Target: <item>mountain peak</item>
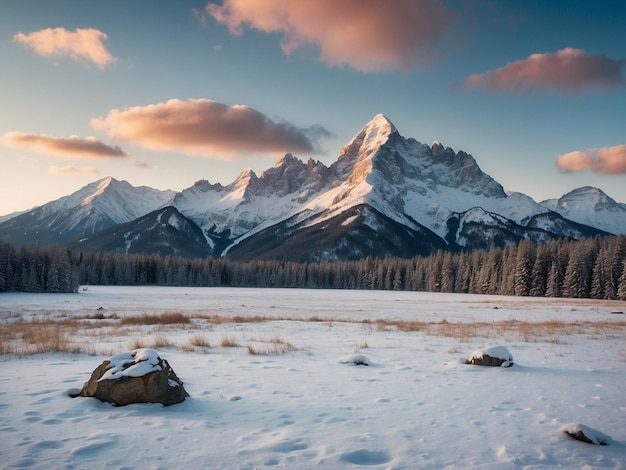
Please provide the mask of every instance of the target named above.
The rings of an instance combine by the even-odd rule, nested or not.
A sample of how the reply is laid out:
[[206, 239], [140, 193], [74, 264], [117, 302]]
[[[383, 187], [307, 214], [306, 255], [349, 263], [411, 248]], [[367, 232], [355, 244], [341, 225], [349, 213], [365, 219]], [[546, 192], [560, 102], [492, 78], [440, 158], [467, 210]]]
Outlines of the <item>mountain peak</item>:
[[397, 133], [396, 127], [382, 114], [378, 114], [362, 128], [349, 143], [344, 146], [341, 151], [338, 160], [333, 166], [336, 174], [339, 180], [343, 181], [352, 173], [357, 161], [363, 162], [370, 159], [389, 139], [392, 134]]
[[606, 232], [616, 234], [622, 234], [626, 233], [626, 209], [601, 190], [597, 188], [589, 186], [584, 186], [575, 189], [557, 199], [550, 199], [540, 202], [541, 205], [573, 221], [598, 228]]
[[89, 188], [89, 192], [83, 200], [82, 199], [81, 205], [86, 205], [92, 202], [96, 198], [104, 194], [106, 190], [110, 191], [117, 185], [121, 182], [112, 177], [108, 176], [97, 181], [91, 185], [86, 186], [85, 189]]
[[285, 155], [277, 160], [274, 166], [274, 168], [276, 168], [284, 165], [288, 165], [296, 163], [302, 163], [301, 160], [296, 157], [292, 154], [290, 153], [286, 153]]
[[386, 116], [381, 113], [379, 113], [371, 120], [366, 124], [362, 131], [371, 136], [375, 135], [383, 137], [388, 137], [391, 133], [397, 132], [397, 128], [395, 126]]
[[578, 208], [586, 207], [595, 210], [608, 206], [617, 206], [618, 204], [604, 192], [596, 187], [588, 186], [584, 186], [575, 189], [560, 197], [557, 202], [558, 206], [565, 212], [571, 208]]

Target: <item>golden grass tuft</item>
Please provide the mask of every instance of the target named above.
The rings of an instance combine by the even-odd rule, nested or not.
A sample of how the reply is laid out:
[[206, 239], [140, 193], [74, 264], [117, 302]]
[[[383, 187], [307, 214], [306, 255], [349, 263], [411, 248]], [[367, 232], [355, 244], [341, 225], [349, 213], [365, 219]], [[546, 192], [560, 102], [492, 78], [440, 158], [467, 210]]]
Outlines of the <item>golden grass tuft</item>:
[[199, 334], [196, 334], [189, 338], [188, 343], [193, 346], [196, 347], [208, 348], [211, 347], [209, 342], [207, 338], [203, 335]]
[[220, 346], [223, 348], [239, 347], [239, 344], [235, 338], [231, 336], [223, 336], [220, 341]]
[[161, 333], [159, 333], [152, 338], [152, 342], [150, 347], [154, 349], [170, 347], [174, 346], [173, 345], [173, 343], [169, 340], [165, 334]]
[[142, 338], [135, 338], [129, 342], [128, 345], [129, 350], [131, 350], [147, 348], [148, 346], [144, 339]]
[[193, 352], [200, 348], [201, 349], [206, 349], [211, 347], [208, 339], [204, 335], [197, 333], [190, 337], [187, 342], [179, 346], [179, 350], [186, 352]]
[[160, 314], [147, 314], [128, 316], [121, 318], [120, 323], [122, 325], [156, 325], [189, 324], [191, 321], [190, 317], [180, 312], [165, 312]]
[[255, 343], [264, 343], [261, 345], [257, 345], [250, 343], [247, 346], [248, 355], [277, 355], [286, 353], [286, 352], [298, 350], [292, 343], [284, 340], [278, 335], [265, 339], [256, 340]]

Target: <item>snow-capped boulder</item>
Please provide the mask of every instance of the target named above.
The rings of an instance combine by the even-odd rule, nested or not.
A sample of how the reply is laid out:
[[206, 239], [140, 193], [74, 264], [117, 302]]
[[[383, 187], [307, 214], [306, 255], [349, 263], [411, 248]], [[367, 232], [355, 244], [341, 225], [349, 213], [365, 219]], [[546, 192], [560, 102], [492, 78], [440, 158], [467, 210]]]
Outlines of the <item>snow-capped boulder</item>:
[[339, 359], [340, 363], [358, 366], [361, 365], [366, 366], [370, 366], [370, 361], [365, 355], [359, 354], [352, 354], [350, 355], [346, 355]]
[[513, 358], [511, 354], [505, 346], [495, 346], [488, 348], [480, 349], [473, 352], [466, 361], [466, 364], [501, 367], [509, 367], [513, 365]]
[[584, 442], [597, 445], [608, 445], [612, 440], [612, 438], [602, 433], [583, 424], [577, 423], [569, 423], [561, 427], [560, 431], [565, 433], [574, 439]]
[[89, 380], [81, 390], [79, 396], [86, 397], [94, 397], [117, 406], [122, 406], [134, 403], [160, 403], [166, 406], [184, 401], [188, 394], [183, 387], [183, 383], [177, 376], [167, 361], [159, 357], [157, 351], [150, 349], [137, 349], [130, 352], [121, 353], [106, 360], [94, 370]]

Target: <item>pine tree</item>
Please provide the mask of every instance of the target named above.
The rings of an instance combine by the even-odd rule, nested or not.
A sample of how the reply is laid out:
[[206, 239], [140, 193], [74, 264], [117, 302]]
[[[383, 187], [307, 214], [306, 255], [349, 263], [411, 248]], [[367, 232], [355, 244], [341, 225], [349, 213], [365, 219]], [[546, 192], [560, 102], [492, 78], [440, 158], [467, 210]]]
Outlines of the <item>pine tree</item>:
[[515, 259], [514, 286], [514, 294], [518, 296], [529, 296], [531, 288], [533, 268], [536, 256], [535, 251], [535, 246], [527, 240], [522, 240], [517, 247]]
[[581, 265], [578, 250], [575, 250], [574, 254], [570, 258], [565, 273], [562, 292], [564, 297], [576, 298], [583, 297], [581, 287]]
[[532, 269], [532, 277], [530, 293], [531, 296], [545, 296], [547, 291], [547, 286], [550, 264], [551, 250], [549, 245], [545, 245], [537, 249], [537, 254], [534, 265]]
[[457, 272], [457, 265], [456, 256], [453, 256], [451, 252], [447, 252], [443, 257], [442, 263], [441, 274], [441, 292], [448, 292], [452, 293], [454, 290]]
[[624, 261], [622, 267], [622, 273], [619, 279], [619, 286], [617, 292], [617, 298], [622, 301], [626, 300], [626, 261]]

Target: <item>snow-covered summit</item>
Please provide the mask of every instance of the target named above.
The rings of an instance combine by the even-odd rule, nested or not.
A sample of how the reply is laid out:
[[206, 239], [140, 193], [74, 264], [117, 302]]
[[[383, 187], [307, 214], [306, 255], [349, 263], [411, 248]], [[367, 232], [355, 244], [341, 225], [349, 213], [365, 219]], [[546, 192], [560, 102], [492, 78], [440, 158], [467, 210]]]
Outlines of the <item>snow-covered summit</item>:
[[557, 199], [550, 199], [542, 201], [540, 204], [544, 207], [560, 214], [566, 218], [582, 224], [593, 226], [612, 234], [626, 234], [626, 209], [601, 190], [595, 187], [585, 186], [573, 190]]
[[395, 126], [382, 114], [378, 114], [357, 133], [354, 138], [343, 147], [336, 162], [331, 167], [333, 174], [340, 183], [350, 178], [352, 184], [357, 183], [366, 176], [371, 167], [370, 160], [373, 155], [387, 142], [392, 134], [397, 133]]
[[169, 190], [162, 191], [144, 186], [135, 187], [126, 181], [120, 181], [111, 177], [106, 177], [85, 186], [73, 193], [31, 210], [5, 222], [3, 227], [9, 234], [13, 228], [22, 232], [23, 243], [33, 239], [40, 243], [66, 243], [80, 237], [91, 234], [115, 225], [129, 222], [161, 207], [167, 206], [177, 193]]
[[397, 131], [397, 129], [393, 123], [383, 114], [379, 113], [371, 120], [365, 125], [363, 129], [370, 138], [375, 138], [376, 135], [384, 139], [387, 136]]
[[360, 204], [370, 205], [399, 223], [414, 227], [416, 221], [443, 237], [448, 229], [446, 221], [451, 215], [465, 212], [474, 207], [481, 207], [488, 211], [500, 213], [508, 218], [514, 216], [515, 223], [546, 210], [537, 204], [525, 203], [522, 210], [515, 209], [515, 197], [508, 202], [508, 198], [501, 185], [481, 170], [473, 156], [463, 151], [456, 152], [436, 141], [430, 146], [400, 135], [395, 126], [383, 115], [379, 114], [372, 119], [342, 150], [337, 162], [329, 168], [334, 177], [332, 201], [325, 195], [319, 196], [325, 198], [326, 217], [343, 212], [349, 207]]

